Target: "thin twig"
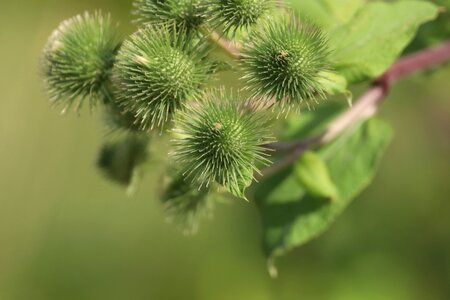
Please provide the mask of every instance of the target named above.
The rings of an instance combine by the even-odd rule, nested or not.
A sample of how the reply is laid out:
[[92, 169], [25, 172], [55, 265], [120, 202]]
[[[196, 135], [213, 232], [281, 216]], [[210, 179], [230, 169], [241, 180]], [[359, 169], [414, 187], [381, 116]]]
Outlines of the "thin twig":
[[267, 145], [267, 148], [276, 150], [282, 152], [289, 152], [286, 156], [269, 167], [263, 170], [263, 175], [269, 175], [275, 173], [291, 164], [303, 153], [309, 149], [329, 143], [336, 138], [353, 125], [362, 120], [368, 119], [376, 113], [380, 105], [388, 93], [393, 83], [400, 79], [416, 72], [422, 70], [450, 61], [450, 40], [439, 46], [423, 50], [413, 54], [401, 58], [388, 69], [384, 74], [374, 81], [371, 86], [352, 107], [339, 116], [320, 134], [311, 138], [296, 141], [286, 142], [280, 142]]

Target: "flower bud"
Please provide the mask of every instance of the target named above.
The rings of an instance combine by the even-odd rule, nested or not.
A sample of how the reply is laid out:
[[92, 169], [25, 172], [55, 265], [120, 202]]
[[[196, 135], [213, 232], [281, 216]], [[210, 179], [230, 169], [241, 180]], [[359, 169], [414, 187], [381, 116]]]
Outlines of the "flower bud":
[[138, 22], [146, 24], [157, 25], [171, 24], [175, 23], [177, 29], [182, 29], [189, 32], [196, 29], [204, 23], [206, 6], [202, 2], [205, 0], [138, 0], [134, 2], [135, 13], [138, 17]]
[[214, 200], [209, 187], [198, 188], [191, 181], [185, 180], [184, 176], [177, 174], [166, 184], [164, 192], [161, 199], [165, 209], [165, 213], [167, 217], [168, 221], [172, 222], [180, 226], [186, 234], [193, 234], [197, 232], [201, 220], [206, 217], [212, 215], [213, 205]]
[[147, 150], [149, 139], [147, 136], [140, 134], [127, 134], [122, 136], [121, 136], [116, 140], [105, 142], [102, 146], [97, 161], [97, 166], [107, 178], [117, 183], [124, 185], [131, 185], [133, 178], [136, 174], [137, 169], [146, 161], [148, 154]]
[[206, 60], [207, 50], [204, 44], [196, 43], [189, 39], [182, 33], [172, 33], [167, 26], [158, 27], [148, 26], [134, 33], [124, 44], [117, 55], [117, 62], [114, 69], [114, 83], [116, 87], [115, 97], [118, 105], [122, 111], [134, 115], [142, 130], [151, 129], [155, 127], [162, 127], [169, 119], [172, 114], [183, 107], [188, 100], [196, 97], [201, 91], [204, 84], [209, 66]]
[[66, 109], [72, 105], [74, 101], [78, 101], [77, 106], [81, 105], [84, 99], [89, 98], [92, 105], [97, 100], [107, 98], [106, 90], [114, 60], [120, 42], [111, 23], [109, 16], [104, 16], [99, 13], [90, 14], [86, 13], [83, 15], [79, 15], [63, 22], [53, 33], [46, 44], [43, 55], [43, 71], [46, 84], [53, 102], [63, 104]]
[[245, 29], [256, 24], [270, 9], [273, 5], [273, 0], [210, 0], [210, 4], [209, 6], [212, 16], [211, 21], [219, 27], [221, 27], [225, 33], [234, 33], [240, 29]]
[[259, 112], [254, 112], [247, 106], [239, 103], [232, 97], [225, 95], [223, 91], [218, 92], [211, 92], [204, 95], [204, 101], [180, 114], [176, 121], [174, 131], [176, 135], [174, 142], [174, 153], [176, 161], [182, 168], [185, 175], [201, 185], [209, 186], [212, 182], [216, 182], [223, 186], [236, 196], [245, 198], [244, 191], [252, 183], [254, 172], [258, 172], [258, 166], [270, 164], [263, 145], [273, 141], [268, 126], [268, 119], [266, 115]]
[[313, 102], [315, 97], [325, 97], [325, 89], [322, 78], [322, 74], [329, 69], [329, 51], [326, 38], [319, 29], [306, 23], [299, 24], [293, 19], [267, 23], [261, 30], [253, 32], [248, 43], [244, 44], [242, 64], [244, 75], [242, 79], [253, 96], [265, 99], [275, 99], [284, 108], [299, 107], [304, 101], [309, 106]]

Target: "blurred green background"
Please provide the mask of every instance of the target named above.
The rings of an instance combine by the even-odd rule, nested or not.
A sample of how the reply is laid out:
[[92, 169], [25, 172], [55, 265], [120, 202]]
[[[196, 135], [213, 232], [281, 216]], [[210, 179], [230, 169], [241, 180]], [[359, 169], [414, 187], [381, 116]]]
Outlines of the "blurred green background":
[[273, 281], [267, 273], [265, 259], [260, 249], [260, 226], [257, 212], [253, 204], [237, 201], [217, 207], [214, 220], [202, 224], [199, 234], [193, 237], [184, 237], [173, 225], [167, 224], [155, 194], [158, 174], [148, 174], [135, 197], [127, 198], [122, 189], [105, 181], [94, 168], [95, 158], [102, 134], [97, 115], [84, 112], [80, 117], [73, 113], [62, 117], [56, 109], [50, 109], [38, 72], [40, 51], [49, 35], [60, 21], [83, 11], [100, 8], [111, 13], [121, 24], [120, 30], [125, 34], [132, 32], [134, 26], [130, 22], [131, 0], [1, 0], [0, 7], [0, 300], [42, 299], [49, 300], [91, 299], [102, 300], [178, 299], [215, 300], [354, 299], [450, 299], [450, 66], [425, 77], [415, 76], [397, 85], [384, 105], [381, 114], [395, 127], [396, 135], [381, 165], [376, 180], [325, 235], [279, 260], [280, 277]]

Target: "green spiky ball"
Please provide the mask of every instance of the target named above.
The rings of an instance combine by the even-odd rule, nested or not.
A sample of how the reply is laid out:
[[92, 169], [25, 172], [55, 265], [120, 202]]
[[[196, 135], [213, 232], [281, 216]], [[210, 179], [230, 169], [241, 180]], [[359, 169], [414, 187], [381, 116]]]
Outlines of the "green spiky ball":
[[97, 161], [97, 166], [99, 169], [106, 177], [115, 182], [124, 185], [130, 185], [134, 177], [139, 166], [143, 164], [147, 159], [148, 155], [147, 149], [149, 141], [149, 138], [141, 133], [142, 134], [127, 134], [115, 140], [104, 143], [101, 148]]
[[315, 97], [325, 97], [325, 89], [322, 78], [322, 72], [329, 70], [329, 51], [327, 40], [321, 30], [304, 22], [300, 24], [293, 18], [283, 21], [267, 23], [262, 29], [253, 33], [249, 42], [245, 44], [243, 51], [242, 67], [245, 73], [242, 79], [253, 96], [266, 99], [275, 99], [284, 108], [299, 108], [301, 103], [305, 102], [309, 106]]
[[214, 181], [225, 187], [234, 195], [245, 198], [244, 191], [252, 183], [254, 172], [258, 172], [258, 165], [269, 163], [263, 144], [273, 141], [268, 126], [268, 120], [267, 115], [252, 111], [248, 106], [240, 104], [232, 97], [228, 97], [222, 92], [212, 92], [204, 95], [205, 100], [179, 115], [174, 130], [176, 137], [174, 141], [174, 153], [176, 161], [182, 167], [184, 174], [195, 182], [208, 186]]
[[104, 127], [106, 134], [119, 133], [135, 133], [142, 132], [140, 126], [140, 121], [131, 113], [127, 111], [123, 111], [114, 100], [103, 107], [103, 121]]
[[145, 24], [161, 25], [162, 24], [171, 24], [175, 23], [177, 27], [188, 31], [194, 30], [204, 23], [205, 19], [206, 6], [203, 4], [204, 0], [138, 0], [134, 2], [135, 12], [138, 22]]
[[273, 0], [210, 0], [209, 7], [211, 15], [211, 22], [222, 28], [225, 33], [234, 33], [239, 29], [246, 29], [251, 26], [256, 24], [270, 9], [273, 5]]
[[198, 42], [194, 43], [183, 33], [175, 33], [166, 26], [159, 27], [147, 26], [134, 34], [124, 43], [117, 57], [117, 62], [114, 69], [114, 82], [116, 86], [116, 97], [118, 105], [124, 113], [131, 113], [139, 123], [140, 129], [145, 130], [163, 126], [174, 112], [182, 108], [188, 100], [192, 99], [199, 95], [207, 76], [208, 64], [205, 60], [209, 49], [203, 44]]
[[198, 188], [191, 181], [185, 180], [184, 176], [177, 174], [168, 182], [161, 199], [164, 206], [166, 215], [168, 220], [175, 223], [181, 227], [186, 234], [193, 234], [197, 232], [199, 224], [202, 219], [211, 215], [212, 214], [213, 202], [209, 187]]
[[112, 25], [109, 15], [105, 16], [100, 13], [90, 14], [86, 13], [72, 18], [61, 23], [48, 40], [43, 53], [43, 71], [46, 84], [53, 102], [63, 104], [66, 108], [72, 105], [74, 101], [78, 101], [77, 105], [81, 105], [84, 99], [90, 98], [92, 104], [99, 99], [107, 97], [106, 87], [120, 42], [116, 33], [116, 28]]

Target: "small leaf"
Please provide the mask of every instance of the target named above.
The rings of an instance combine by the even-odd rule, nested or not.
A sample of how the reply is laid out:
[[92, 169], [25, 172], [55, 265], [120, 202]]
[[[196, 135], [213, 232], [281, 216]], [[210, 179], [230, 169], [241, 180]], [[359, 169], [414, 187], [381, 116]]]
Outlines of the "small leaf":
[[336, 200], [338, 194], [337, 189], [330, 177], [328, 168], [322, 158], [318, 155], [311, 151], [308, 151], [303, 154], [294, 165], [294, 174], [300, 184], [308, 194], [315, 196], [332, 200]]
[[335, 185], [338, 191], [337, 200], [331, 203], [325, 198], [315, 198], [308, 194], [294, 175], [294, 168], [290, 167], [275, 175], [264, 179], [257, 187], [255, 199], [262, 215], [264, 229], [263, 240], [264, 249], [267, 256], [272, 258], [284, 254], [288, 251], [307, 242], [325, 231], [338, 216], [350, 203], [370, 182], [374, 176], [377, 164], [389, 142], [391, 137], [391, 128], [383, 122], [376, 119], [372, 119], [354, 128], [329, 145], [321, 149], [318, 153], [328, 167], [330, 179]]
[[374, 2], [364, 6], [349, 22], [335, 31], [330, 37], [335, 50], [333, 57], [338, 71], [343, 72], [349, 83], [374, 78], [382, 74], [395, 60], [414, 37], [418, 28], [422, 24], [435, 18], [439, 12], [437, 6], [425, 1], [400, 1], [394, 3]]

